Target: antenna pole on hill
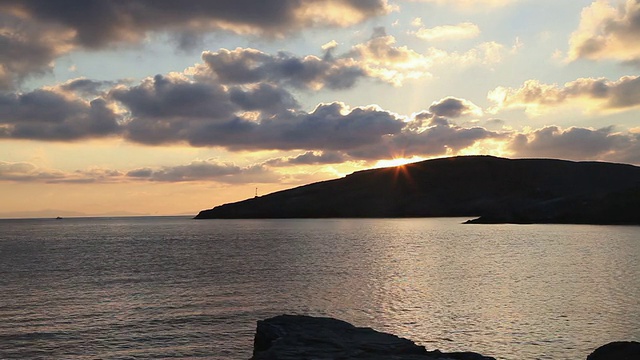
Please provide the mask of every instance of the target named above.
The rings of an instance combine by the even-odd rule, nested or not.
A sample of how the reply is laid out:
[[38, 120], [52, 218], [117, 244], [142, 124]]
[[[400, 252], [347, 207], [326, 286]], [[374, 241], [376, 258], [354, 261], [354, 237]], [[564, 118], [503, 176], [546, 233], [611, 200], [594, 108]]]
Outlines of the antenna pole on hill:
[[255, 198], [259, 197], [258, 196], [258, 189], [256, 186], [255, 191]]

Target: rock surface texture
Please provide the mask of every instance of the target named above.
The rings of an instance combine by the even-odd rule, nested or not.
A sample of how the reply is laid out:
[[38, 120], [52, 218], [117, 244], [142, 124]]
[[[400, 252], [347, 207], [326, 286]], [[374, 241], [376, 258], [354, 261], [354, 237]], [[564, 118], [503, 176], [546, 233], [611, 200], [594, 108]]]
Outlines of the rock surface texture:
[[[388, 360], [495, 360], [495, 358], [471, 352], [461, 352], [445, 353], [438, 350], [431, 351], [408, 340], [391, 334], [379, 332], [369, 328], [356, 327], [346, 322], [331, 318], [305, 316], [301, 315], [282, 315], [258, 321], [254, 342], [253, 360], [344, 360], [353, 359]], [[632, 341], [614, 342], [601, 346], [588, 356], [586, 360], [640, 360], [640, 343]]]
[[587, 357], [587, 360], [640, 360], [640, 343], [633, 341], [626, 341], [624, 342], [613, 342], [600, 347]]
[[376, 331], [370, 328], [359, 328], [338, 319], [294, 315], [282, 315], [264, 320], [258, 321], [254, 344], [253, 360], [355, 359], [424, 360], [436, 359], [467, 360], [496, 360], [493, 358], [470, 352], [450, 353], [443, 353], [437, 350], [429, 351], [407, 339], [401, 338], [394, 335]]

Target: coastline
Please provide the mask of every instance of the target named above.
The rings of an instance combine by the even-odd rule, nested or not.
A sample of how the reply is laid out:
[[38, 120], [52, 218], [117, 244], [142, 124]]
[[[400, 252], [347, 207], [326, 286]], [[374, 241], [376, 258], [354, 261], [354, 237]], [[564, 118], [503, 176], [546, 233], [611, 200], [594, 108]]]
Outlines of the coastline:
[[[443, 352], [439, 350], [430, 350], [407, 339], [365, 327], [357, 327], [347, 322], [334, 318], [284, 314], [263, 320], [257, 321], [252, 360], [346, 359], [358, 359], [381, 360], [385, 359], [404, 360], [497, 360], [493, 357], [469, 351], [457, 352]], [[640, 359], [640, 341], [616, 341], [600, 346], [587, 356], [585, 360], [625, 360]]]

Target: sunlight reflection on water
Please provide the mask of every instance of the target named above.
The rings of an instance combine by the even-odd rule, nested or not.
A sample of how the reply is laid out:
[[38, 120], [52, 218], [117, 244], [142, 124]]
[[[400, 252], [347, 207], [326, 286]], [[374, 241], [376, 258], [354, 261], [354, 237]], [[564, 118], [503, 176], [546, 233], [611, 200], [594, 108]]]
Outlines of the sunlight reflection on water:
[[609, 341], [640, 339], [640, 261], [640, 227], [553, 225], [460, 225], [461, 219], [243, 220], [194, 221], [186, 218], [133, 218], [125, 219], [0, 220], [0, 358], [17, 359], [40, 358], [88, 359], [99, 358], [175, 358], [249, 359], [256, 320], [283, 313], [300, 313], [337, 317], [350, 322], [407, 337], [431, 349], [476, 351], [502, 359], [584, 359], [592, 349]]

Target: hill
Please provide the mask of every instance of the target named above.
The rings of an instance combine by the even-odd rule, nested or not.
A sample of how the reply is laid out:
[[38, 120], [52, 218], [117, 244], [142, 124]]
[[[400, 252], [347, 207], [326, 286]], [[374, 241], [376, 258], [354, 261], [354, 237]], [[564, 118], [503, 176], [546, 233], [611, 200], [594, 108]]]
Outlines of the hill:
[[396, 167], [359, 171], [340, 179], [315, 183], [201, 211], [195, 219], [228, 218], [299, 218], [386, 217], [478, 217], [473, 223], [574, 223], [597, 224], [640, 224], [640, 167], [630, 165], [599, 162], [578, 162], [550, 159], [510, 159], [487, 156], [464, 156], [423, 161]]

